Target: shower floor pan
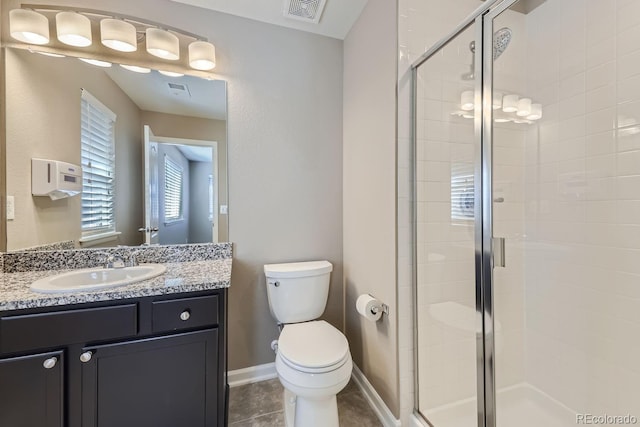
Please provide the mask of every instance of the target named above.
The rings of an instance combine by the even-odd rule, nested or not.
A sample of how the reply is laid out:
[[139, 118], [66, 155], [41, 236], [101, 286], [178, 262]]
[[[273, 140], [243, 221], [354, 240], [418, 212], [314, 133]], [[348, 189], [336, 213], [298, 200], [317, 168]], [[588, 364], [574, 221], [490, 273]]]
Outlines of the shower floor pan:
[[[576, 413], [539, 390], [528, 384], [524, 383], [498, 391], [497, 410], [497, 427], [576, 427]], [[432, 409], [427, 412], [428, 418], [435, 427], [469, 427], [477, 424], [477, 411], [475, 398], [462, 401]]]

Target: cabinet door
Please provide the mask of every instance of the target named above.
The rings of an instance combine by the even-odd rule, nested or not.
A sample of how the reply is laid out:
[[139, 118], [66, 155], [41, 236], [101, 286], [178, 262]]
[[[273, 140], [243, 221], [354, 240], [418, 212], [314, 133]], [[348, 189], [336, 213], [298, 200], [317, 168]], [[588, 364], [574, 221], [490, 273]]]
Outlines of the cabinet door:
[[200, 331], [85, 348], [82, 366], [82, 427], [213, 427], [217, 426], [218, 402], [218, 329]]
[[63, 427], [63, 355], [61, 351], [49, 353], [4, 359], [0, 359], [0, 426], [23, 427]]

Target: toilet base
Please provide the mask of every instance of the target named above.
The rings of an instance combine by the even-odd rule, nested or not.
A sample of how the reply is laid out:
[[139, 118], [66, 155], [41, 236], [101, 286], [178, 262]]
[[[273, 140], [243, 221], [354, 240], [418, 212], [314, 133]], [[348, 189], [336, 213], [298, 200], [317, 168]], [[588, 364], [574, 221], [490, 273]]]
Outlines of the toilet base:
[[290, 391], [285, 389], [283, 394], [285, 422], [285, 427], [339, 427], [339, 423], [336, 394], [323, 398], [313, 398], [313, 399], [296, 396]]

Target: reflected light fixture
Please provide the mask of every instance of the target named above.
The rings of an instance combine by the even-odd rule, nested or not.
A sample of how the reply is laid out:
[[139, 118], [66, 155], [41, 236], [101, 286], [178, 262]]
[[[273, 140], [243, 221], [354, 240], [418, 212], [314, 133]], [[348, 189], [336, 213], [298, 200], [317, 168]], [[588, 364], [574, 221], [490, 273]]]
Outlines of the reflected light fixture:
[[198, 40], [189, 44], [189, 65], [196, 70], [207, 71], [216, 67], [215, 46], [209, 42]]
[[531, 105], [531, 113], [526, 118], [529, 120], [538, 120], [542, 118], [542, 105], [538, 103], [535, 103]]
[[518, 108], [517, 108], [519, 96], [514, 94], [504, 95], [503, 100], [502, 111], [508, 113], [510, 113], [518, 111]]
[[137, 50], [137, 36], [135, 26], [129, 23], [119, 19], [105, 18], [100, 21], [101, 43], [105, 46], [114, 50], [124, 52], [133, 52]]
[[91, 25], [91, 21], [85, 16], [75, 12], [67, 11], [63, 11], [56, 14], [56, 25], [57, 37], [59, 41], [70, 46], [81, 47], [86, 47], [92, 45]]
[[132, 65], [120, 64], [121, 67], [130, 71], [139, 73], [146, 74], [151, 72], [151, 69], [149, 68]]
[[146, 28], [146, 50], [150, 54], [163, 59], [174, 60], [178, 60], [180, 56], [180, 52], [179, 39], [173, 34], [165, 30], [157, 28]]
[[171, 77], [182, 77], [185, 75], [182, 73], [174, 72], [170, 71], [158, 70], [159, 73], [166, 76]]
[[461, 109], [464, 111], [470, 111], [474, 109], [474, 92], [472, 91], [464, 91], [461, 95]]
[[107, 68], [112, 66], [112, 63], [106, 61], [96, 60], [97, 59], [77, 58], [80, 60], [89, 64], [100, 67]]
[[532, 112], [531, 110], [532, 106], [532, 102], [531, 98], [523, 98], [518, 101], [517, 106], [517, 116], [521, 117], [525, 117], [529, 116]]
[[49, 33], [49, 26], [48, 19], [43, 15], [32, 10], [22, 9], [14, 9], [9, 11], [9, 25], [11, 37], [24, 43], [40, 45], [46, 44], [50, 42]]
[[494, 92], [493, 95], [493, 99], [492, 104], [493, 110], [498, 110], [502, 108], [502, 104], [503, 94], [499, 92]]

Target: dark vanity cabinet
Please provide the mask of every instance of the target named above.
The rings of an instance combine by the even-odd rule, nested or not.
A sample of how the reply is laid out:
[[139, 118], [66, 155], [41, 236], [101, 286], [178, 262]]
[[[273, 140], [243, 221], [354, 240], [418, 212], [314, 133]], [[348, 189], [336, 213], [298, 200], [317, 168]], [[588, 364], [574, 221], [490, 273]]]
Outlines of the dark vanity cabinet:
[[20, 426], [63, 427], [64, 364], [63, 351], [52, 352], [0, 359], [0, 426]]
[[23, 310], [0, 313], [0, 426], [23, 427], [219, 427], [226, 424], [226, 373], [225, 290], [214, 291], [40, 309]]

